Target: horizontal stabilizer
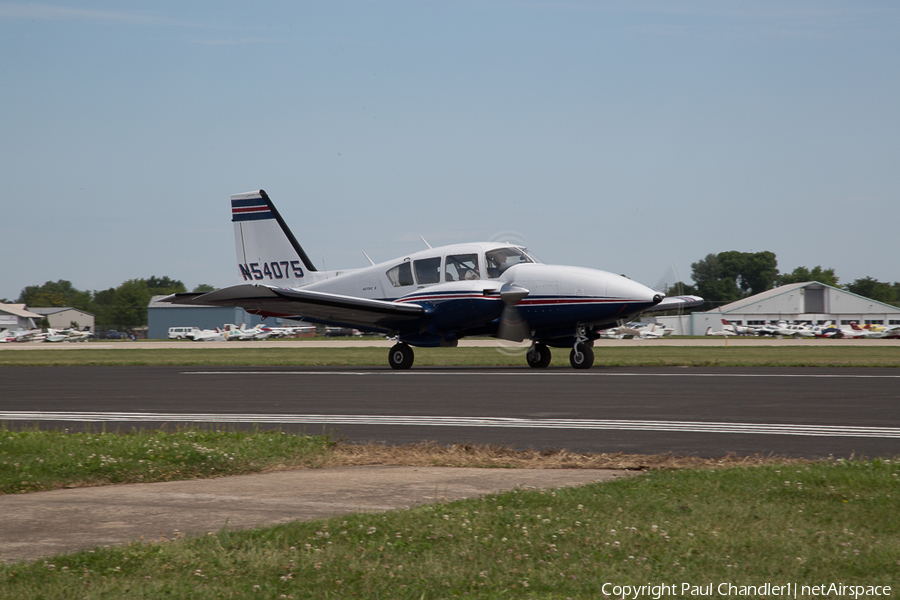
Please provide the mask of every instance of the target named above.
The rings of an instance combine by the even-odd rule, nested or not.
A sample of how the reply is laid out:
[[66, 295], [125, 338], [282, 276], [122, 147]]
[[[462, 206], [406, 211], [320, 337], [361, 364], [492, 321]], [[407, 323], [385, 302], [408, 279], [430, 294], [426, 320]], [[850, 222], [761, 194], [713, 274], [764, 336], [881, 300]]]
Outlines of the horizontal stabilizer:
[[306, 319], [325, 323], [372, 329], [395, 330], [403, 323], [422, 318], [426, 310], [418, 304], [384, 301], [309, 290], [284, 288], [261, 285], [242, 284], [203, 294], [173, 294], [159, 301], [202, 306], [240, 306], [252, 314]]

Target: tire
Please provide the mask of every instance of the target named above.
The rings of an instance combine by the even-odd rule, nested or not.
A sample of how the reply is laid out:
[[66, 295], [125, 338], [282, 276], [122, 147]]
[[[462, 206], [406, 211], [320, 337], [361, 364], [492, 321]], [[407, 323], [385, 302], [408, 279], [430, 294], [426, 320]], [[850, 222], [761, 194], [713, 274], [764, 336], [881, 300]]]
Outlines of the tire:
[[414, 354], [412, 348], [405, 343], [401, 343], [394, 344], [389, 353], [389, 363], [391, 368], [401, 370], [409, 369], [412, 365], [414, 361]]
[[545, 368], [551, 363], [551, 351], [544, 343], [536, 343], [533, 348], [533, 350], [530, 349], [526, 354], [526, 360], [528, 365], [533, 368]]
[[589, 369], [592, 367], [594, 360], [594, 353], [592, 347], [583, 343], [578, 343], [570, 352], [570, 363], [573, 368], [578, 369]]

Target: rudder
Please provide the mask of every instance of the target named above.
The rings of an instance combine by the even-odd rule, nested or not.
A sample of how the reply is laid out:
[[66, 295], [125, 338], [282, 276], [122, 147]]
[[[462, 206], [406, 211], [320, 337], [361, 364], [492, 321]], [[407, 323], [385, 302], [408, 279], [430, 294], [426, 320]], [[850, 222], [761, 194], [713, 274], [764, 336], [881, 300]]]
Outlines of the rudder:
[[305, 273], [317, 271], [264, 190], [231, 195], [232, 219], [234, 227], [236, 254], [240, 274], [242, 281], [294, 287], [310, 282]]

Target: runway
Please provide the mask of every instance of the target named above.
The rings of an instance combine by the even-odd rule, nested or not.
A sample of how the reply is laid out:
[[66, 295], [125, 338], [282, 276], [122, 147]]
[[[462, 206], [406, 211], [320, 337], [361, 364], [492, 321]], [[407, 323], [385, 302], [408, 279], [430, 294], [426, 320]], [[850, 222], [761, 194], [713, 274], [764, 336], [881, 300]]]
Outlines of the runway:
[[403, 373], [384, 368], [110, 367], [3, 368], [0, 421], [78, 428], [103, 422], [109, 428], [158, 427], [162, 423], [210, 423], [224, 425], [274, 427], [317, 434], [327, 430], [345, 441], [397, 444], [420, 442], [491, 444], [536, 449], [564, 448], [579, 452], [677, 453], [710, 457], [761, 453], [813, 458], [900, 455], [900, 369], [603, 368], [581, 372], [562, 367], [544, 370], [475, 368], [414, 369]]

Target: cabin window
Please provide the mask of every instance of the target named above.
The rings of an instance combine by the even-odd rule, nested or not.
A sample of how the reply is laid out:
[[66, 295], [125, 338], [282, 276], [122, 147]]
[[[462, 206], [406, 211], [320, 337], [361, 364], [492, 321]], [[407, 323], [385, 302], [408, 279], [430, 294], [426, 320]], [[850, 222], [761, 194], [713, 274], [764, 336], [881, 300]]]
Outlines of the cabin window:
[[419, 284], [428, 284], [439, 283], [440, 279], [440, 271], [441, 257], [435, 257], [414, 261], [416, 279]]
[[535, 262], [523, 249], [516, 247], [510, 247], [506, 248], [500, 248], [486, 252], [485, 256], [486, 260], [486, 270], [489, 278], [495, 278], [500, 276], [507, 269], [518, 264]]
[[447, 255], [445, 263], [445, 281], [449, 282], [453, 281], [472, 280], [476, 280], [480, 279], [480, 274], [478, 266], [477, 254], [461, 254], [457, 255]]
[[394, 287], [400, 287], [413, 285], [413, 280], [411, 267], [409, 262], [404, 262], [392, 268], [386, 272], [386, 274], [389, 280]]

